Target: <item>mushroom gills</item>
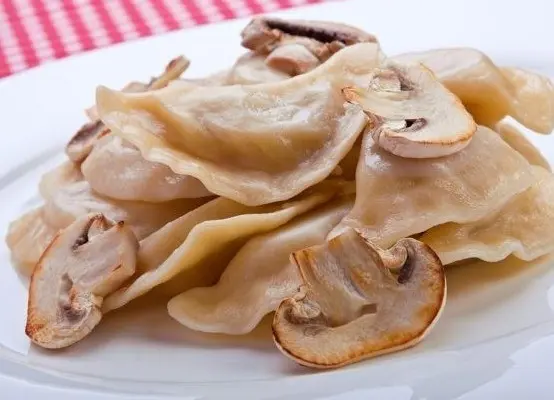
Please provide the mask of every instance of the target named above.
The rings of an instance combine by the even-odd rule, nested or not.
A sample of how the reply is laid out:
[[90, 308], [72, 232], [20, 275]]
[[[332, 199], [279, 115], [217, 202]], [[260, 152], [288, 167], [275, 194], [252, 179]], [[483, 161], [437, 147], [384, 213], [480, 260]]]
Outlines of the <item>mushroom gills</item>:
[[113, 223], [101, 214], [89, 214], [80, 218], [56, 235], [41, 257], [31, 277], [29, 293], [27, 321], [25, 331], [28, 337], [36, 344], [45, 348], [62, 348], [73, 344], [87, 336], [101, 320], [102, 316], [100, 309], [104, 297], [119, 288], [135, 271], [138, 242], [131, 230], [122, 222]]
[[477, 130], [477, 126], [458, 98], [444, 87], [434, 76], [432, 72], [421, 64], [408, 64], [402, 65], [389, 62], [381, 69], [377, 69], [373, 74], [368, 88], [364, 90], [354, 87], [344, 87], [343, 94], [347, 101], [360, 105], [370, 118], [369, 133], [378, 145], [397, 156], [408, 158], [432, 158], [450, 155], [465, 148]]
[[276, 345], [283, 353], [302, 365], [318, 368], [335, 368], [380, 355], [397, 351], [413, 346], [423, 339], [438, 319], [446, 301], [446, 283], [443, 266], [434, 252], [425, 244], [410, 238], [400, 240], [388, 250], [381, 249], [352, 229], [347, 229], [341, 234], [322, 244], [293, 253], [291, 257], [298, 267], [304, 283], [296, 296], [284, 300], [276, 311], [273, 323], [273, 334]]
[[433, 71], [439, 80], [450, 90], [460, 98], [479, 124], [491, 127], [505, 116], [512, 116], [523, 125], [536, 132], [546, 134], [550, 133], [554, 128], [554, 83], [547, 77], [520, 69], [497, 67], [490, 58], [478, 50], [469, 48], [449, 48], [403, 54], [392, 58], [398, 62], [421, 62]]

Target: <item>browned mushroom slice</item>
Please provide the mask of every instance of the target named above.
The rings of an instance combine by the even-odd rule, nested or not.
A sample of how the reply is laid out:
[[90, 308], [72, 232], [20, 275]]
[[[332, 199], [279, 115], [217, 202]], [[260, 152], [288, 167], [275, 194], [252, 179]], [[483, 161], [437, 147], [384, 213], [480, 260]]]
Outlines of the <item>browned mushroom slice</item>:
[[446, 89], [434, 76], [432, 72], [421, 64], [407, 64], [402, 66], [392, 63], [381, 70], [377, 70], [373, 76], [369, 87], [365, 90], [349, 87], [343, 89], [343, 94], [348, 101], [361, 105], [365, 112], [373, 119], [369, 128], [372, 138], [384, 149], [398, 156], [409, 158], [431, 158], [449, 155], [458, 152], [468, 145], [477, 128], [473, 119], [456, 96]]
[[435, 253], [426, 245], [414, 239], [402, 239], [388, 250], [384, 250], [366, 240], [353, 230], [349, 229], [325, 244], [312, 247], [293, 253], [292, 258], [298, 266], [304, 282], [296, 296], [283, 301], [276, 312], [273, 323], [273, 334], [276, 345], [284, 354], [303, 365], [318, 368], [335, 368], [380, 355], [397, 351], [413, 346], [422, 340], [438, 319], [446, 301], [446, 282], [443, 267]]
[[241, 33], [243, 46], [253, 51], [254, 54], [267, 56], [265, 63], [270, 70], [279, 71], [294, 76], [308, 72], [326, 60], [334, 53], [346, 46], [362, 42], [378, 42], [374, 36], [354, 27], [338, 23], [298, 20], [284, 20], [275, 18], [257, 17], [248, 24]]
[[242, 45], [247, 48], [258, 52], [271, 51], [277, 47], [284, 41], [289, 40], [294, 37], [307, 39], [303, 42], [315, 55], [328, 58], [332, 54], [327, 54], [328, 51], [332, 51], [335, 46], [339, 48], [361, 42], [377, 42], [376, 37], [360, 29], [348, 25], [337, 23], [318, 21], [296, 20], [286, 20], [275, 18], [258, 17], [253, 19], [244, 29], [241, 34], [242, 38]]
[[[66, 153], [70, 160], [76, 163], [80, 163], [88, 156], [97, 140], [109, 133], [109, 129], [104, 124], [97, 116], [97, 109], [88, 109], [86, 113], [90, 116], [96, 116], [96, 119], [83, 125], [71, 139], [66, 146]], [[128, 92], [138, 92], [159, 89], [166, 86], [169, 82], [178, 78], [188, 67], [190, 63], [185, 57], [181, 56], [170, 61], [162, 74], [158, 77], [154, 78], [145, 86], [135, 82], [126, 86], [123, 91]]]
[[29, 293], [27, 322], [25, 332], [32, 341], [42, 347], [49, 348], [60, 348], [69, 346], [87, 336], [102, 318], [101, 308], [104, 297], [117, 289], [127, 279], [134, 274], [138, 243], [133, 233], [121, 222], [114, 224], [106, 219], [102, 214], [90, 214], [79, 219], [56, 235], [41, 257], [32, 274]]

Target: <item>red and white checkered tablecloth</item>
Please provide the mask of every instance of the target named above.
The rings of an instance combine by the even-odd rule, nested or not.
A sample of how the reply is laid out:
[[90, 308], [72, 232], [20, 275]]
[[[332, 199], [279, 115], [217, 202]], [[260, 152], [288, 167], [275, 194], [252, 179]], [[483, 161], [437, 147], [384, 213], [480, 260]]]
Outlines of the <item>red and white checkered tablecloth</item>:
[[139, 38], [188, 27], [309, 4], [319, 3], [327, 0], [0, 0], [0, 78], [33, 67], [50, 60], [62, 58], [77, 53]]

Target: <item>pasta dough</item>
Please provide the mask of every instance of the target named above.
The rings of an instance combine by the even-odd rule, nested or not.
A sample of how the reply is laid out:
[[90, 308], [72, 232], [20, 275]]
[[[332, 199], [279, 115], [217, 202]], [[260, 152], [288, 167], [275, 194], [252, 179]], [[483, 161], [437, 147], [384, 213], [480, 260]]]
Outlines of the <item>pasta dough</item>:
[[530, 164], [540, 166], [550, 171], [552, 170], [549, 163], [541, 153], [526, 137], [519, 128], [505, 121], [501, 121], [495, 125], [495, 130], [505, 142], [527, 159]]
[[270, 82], [276, 82], [290, 78], [290, 75], [273, 68], [266, 65], [266, 57], [252, 52], [248, 52], [239, 58], [228, 73], [226, 80], [226, 84], [254, 84]]
[[10, 224], [6, 238], [6, 242], [11, 252], [11, 256], [19, 272], [25, 276], [30, 276], [34, 268], [40, 257], [51, 241], [58, 230], [52, 226], [48, 225], [44, 219], [42, 206], [26, 213]]
[[206, 201], [202, 199], [184, 199], [161, 203], [153, 203], [130, 201], [119, 201], [100, 196], [91, 190], [89, 183], [85, 181], [80, 181], [62, 187], [47, 200], [44, 206], [44, 219], [51, 225], [60, 228], [67, 226], [79, 217], [92, 212], [98, 212], [103, 214], [108, 218], [114, 221], [125, 221], [139, 240], [146, 237], [166, 224], [191, 210], [196, 208]]
[[189, 176], [175, 174], [165, 165], [148, 161], [143, 158], [137, 148], [119, 137], [113, 135], [109, 135], [97, 141], [92, 151], [82, 164], [81, 169], [85, 179], [89, 183], [93, 190], [102, 195], [121, 200], [134, 200], [150, 202], [161, 202], [184, 198], [208, 197], [213, 195], [198, 180]]
[[290, 262], [289, 257], [292, 252], [317, 244], [323, 243], [327, 234], [352, 207], [353, 199], [346, 197], [314, 211], [287, 224], [274, 231], [254, 237], [245, 244], [228, 265], [216, 285], [209, 287], [200, 287], [191, 289], [172, 299], [168, 304], [169, 314], [181, 324], [198, 331], [232, 334], [244, 334], [253, 330], [265, 315], [275, 310], [282, 300], [295, 294], [301, 281], [296, 267]]
[[115, 133], [137, 146], [146, 159], [168, 165], [173, 171], [198, 178], [211, 192], [247, 205], [259, 205], [288, 199], [327, 177], [352, 147], [366, 123], [366, 117], [358, 106], [345, 103], [340, 90], [347, 85], [364, 85], [369, 73], [383, 58], [377, 44], [363, 43], [345, 48], [337, 53], [321, 66], [305, 74], [280, 82], [256, 85], [203, 88], [181, 95], [178, 82], [165, 89], [150, 93], [138, 94], [119, 93], [100, 87], [97, 93], [98, 109], [103, 120]]
[[435, 227], [426, 232], [420, 239], [431, 247], [445, 265], [461, 260], [471, 258], [477, 258], [490, 262], [500, 261], [512, 254], [525, 261], [530, 261], [554, 251], [554, 191], [554, 176], [542, 167], [534, 167], [535, 182], [529, 189], [513, 197], [508, 203], [492, 216], [470, 223], [463, 224], [449, 223]]
[[466, 222], [478, 220], [489, 213], [496, 211], [512, 197], [528, 188], [533, 182], [531, 166], [521, 155], [510, 147], [493, 130], [480, 126], [469, 144], [464, 150], [449, 156], [433, 159], [408, 159], [395, 156], [383, 150], [373, 142], [369, 136], [365, 136], [357, 171], [356, 182], [357, 192], [355, 206], [331, 235], [336, 235], [345, 225], [358, 229], [367, 237], [381, 246], [387, 246], [402, 238], [423, 232], [436, 225], [448, 222]]
[[194, 269], [201, 272], [193, 283], [191, 278], [178, 280], [183, 282], [181, 290], [200, 285], [213, 284], [218, 275], [212, 272], [216, 270], [221, 273], [223, 267], [230, 261], [224, 257], [216, 257], [237, 241], [244, 240], [255, 234], [269, 231], [286, 223], [295, 217], [331, 199], [344, 186], [339, 183], [326, 181], [288, 202], [255, 207], [249, 207], [224, 198], [216, 199], [172, 222], [150, 237], [141, 242], [138, 257], [140, 275], [127, 287], [123, 288], [106, 298], [103, 306], [104, 312], [118, 308], [182, 273]]

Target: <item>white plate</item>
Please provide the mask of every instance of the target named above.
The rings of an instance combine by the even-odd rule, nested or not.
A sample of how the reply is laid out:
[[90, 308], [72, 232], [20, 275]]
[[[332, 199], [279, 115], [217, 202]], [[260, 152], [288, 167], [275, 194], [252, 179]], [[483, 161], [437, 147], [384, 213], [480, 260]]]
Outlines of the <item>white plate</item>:
[[[529, 265], [510, 263], [459, 267], [448, 271], [449, 288], [448, 303], [441, 321], [425, 342], [414, 349], [332, 372], [317, 373], [295, 366], [274, 348], [266, 325], [246, 337], [226, 337], [193, 333], [170, 319], [162, 307], [127, 311], [108, 316], [90, 337], [66, 351], [50, 352], [31, 347], [23, 332], [26, 303], [26, 288], [10, 267], [8, 251], [2, 241], [0, 252], [0, 378], [1, 398], [84, 399], [115, 399], [160, 398], [170, 394], [184, 398], [345, 399], [479, 399], [554, 398], [554, 383], [550, 372], [554, 353], [554, 269], [545, 261]], [[241, 52], [238, 33], [246, 21], [237, 21], [170, 34], [89, 53], [58, 62], [0, 81], [0, 109], [3, 143], [0, 149], [0, 234], [4, 236], [9, 221], [38, 202], [37, 183], [41, 174], [61, 159], [64, 142], [84, 120], [83, 109], [93, 103], [95, 86], [100, 83], [116, 88], [133, 79], [141, 80], [159, 71], [166, 61], [180, 52], [194, 60], [188, 76], [200, 76], [230, 64]], [[515, 65], [554, 75], [554, 58], [549, 41], [554, 35], [554, 26], [550, 19], [554, 8], [549, 0], [527, 0], [522, 3], [483, 0], [459, 2], [422, 0], [372, 1], [359, 0], [322, 5], [281, 13], [295, 17], [344, 21], [378, 34], [387, 54], [443, 46], [472, 46], [482, 49], [501, 65]], [[554, 160], [554, 137], [532, 137], [550, 160]]]

